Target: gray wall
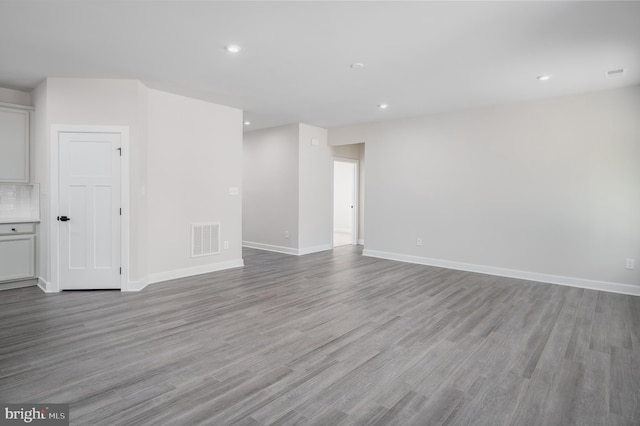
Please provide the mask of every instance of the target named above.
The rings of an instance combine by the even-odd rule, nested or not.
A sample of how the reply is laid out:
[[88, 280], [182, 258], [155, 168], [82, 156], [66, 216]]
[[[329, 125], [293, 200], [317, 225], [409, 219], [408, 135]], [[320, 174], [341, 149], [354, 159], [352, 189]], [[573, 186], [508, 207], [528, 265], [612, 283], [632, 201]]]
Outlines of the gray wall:
[[[278, 247], [298, 249], [298, 172], [298, 151], [299, 131], [298, 124], [276, 127], [275, 128], [245, 132], [243, 144], [243, 211], [242, 215], [243, 235], [243, 243], [255, 243]], [[288, 239], [284, 233], [289, 232]]]
[[[164, 271], [178, 271], [190, 268], [200, 268], [212, 263], [231, 262], [242, 258], [241, 229], [242, 196], [230, 194], [230, 188], [241, 188], [242, 178], [242, 111], [228, 107], [152, 89], [148, 89], [147, 135], [148, 139], [147, 172], [148, 225], [149, 271], [162, 281]], [[190, 224], [204, 222], [220, 223], [221, 252], [215, 255], [191, 258], [191, 243]], [[228, 248], [224, 249], [224, 241], [228, 241]]]
[[[299, 128], [299, 248], [302, 254], [308, 252], [330, 249], [332, 241], [332, 161], [330, 151], [327, 142], [327, 131], [328, 130], [300, 123]], [[317, 143], [312, 145], [312, 138]]]
[[[625, 258], [640, 258], [640, 87], [636, 87], [424, 117], [330, 130], [329, 139], [331, 146], [365, 141], [367, 150], [366, 219], [367, 223], [366, 248], [369, 254], [466, 269], [588, 286], [595, 280], [600, 287], [609, 283], [640, 285], [640, 268], [625, 270]], [[416, 246], [417, 237], [423, 238], [423, 246]]]
[[267, 129], [245, 132], [244, 139], [243, 242], [246, 246], [294, 254], [304, 254], [331, 248], [331, 156], [327, 141], [327, 130], [304, 124], [294, 124]]

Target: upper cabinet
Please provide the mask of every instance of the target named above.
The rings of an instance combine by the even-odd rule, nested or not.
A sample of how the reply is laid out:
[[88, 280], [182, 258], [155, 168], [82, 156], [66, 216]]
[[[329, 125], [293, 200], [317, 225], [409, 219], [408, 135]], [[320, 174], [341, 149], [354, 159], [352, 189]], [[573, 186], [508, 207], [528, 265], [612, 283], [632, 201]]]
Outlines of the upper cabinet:
[[0, 106], [0, 182], [29, 182], [29, 111], [25, 109], [13, 108], [4, 106]]

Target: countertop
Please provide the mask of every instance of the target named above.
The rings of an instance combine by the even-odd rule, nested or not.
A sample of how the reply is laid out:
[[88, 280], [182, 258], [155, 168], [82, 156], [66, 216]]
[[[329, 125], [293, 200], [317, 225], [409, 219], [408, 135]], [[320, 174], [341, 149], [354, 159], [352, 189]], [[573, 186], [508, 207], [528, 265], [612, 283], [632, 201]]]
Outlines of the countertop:
[[0, 224], [24, 223], [40, 223], [40, 219], [28, 218], [0, 218]]

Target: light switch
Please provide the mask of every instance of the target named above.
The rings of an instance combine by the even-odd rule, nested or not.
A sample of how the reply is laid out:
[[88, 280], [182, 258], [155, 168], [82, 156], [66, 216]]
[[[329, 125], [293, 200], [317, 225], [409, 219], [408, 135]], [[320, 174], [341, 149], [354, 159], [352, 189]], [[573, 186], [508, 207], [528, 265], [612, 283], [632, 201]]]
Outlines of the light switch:
[[230, 187], [229, 190], [229, 195], [234, 195], [232, 196], [239, 195], [239, 191], [238, 187]]
[[311, 138], [311, 144], [313, 145], [317, 145], [315, 146], [319, 145], [319, 140], [316, 138]]

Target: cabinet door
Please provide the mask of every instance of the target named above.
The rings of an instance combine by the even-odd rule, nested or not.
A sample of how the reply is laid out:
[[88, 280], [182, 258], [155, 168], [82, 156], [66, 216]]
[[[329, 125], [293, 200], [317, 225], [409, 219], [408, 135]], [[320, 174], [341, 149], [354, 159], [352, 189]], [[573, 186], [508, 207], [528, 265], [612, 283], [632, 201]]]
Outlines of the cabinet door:
[[29, 182], [29, 112], [25, 110], [15, 109], [4, 107], [0, 107], [0, 182]]
[[21, 235], [23, 236], [0, 237], [0, 281], [19, 280], [19, 279], [32, 278], [35, 276], [35, 235]]

